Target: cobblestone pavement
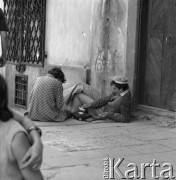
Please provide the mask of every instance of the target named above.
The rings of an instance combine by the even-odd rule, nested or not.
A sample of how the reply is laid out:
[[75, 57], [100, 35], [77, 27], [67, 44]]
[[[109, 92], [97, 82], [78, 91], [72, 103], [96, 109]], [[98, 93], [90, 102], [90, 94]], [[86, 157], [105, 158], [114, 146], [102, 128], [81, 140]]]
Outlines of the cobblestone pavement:
[[[141, 163], [152, 163], [155, 158], [157, 164], [158, 162], [161, 166], [156, 168], [156, 175], [160, 176], [161, 171], [168, 168], [162, 167], [164, 163], [170, 163], [173, 167], [174, 174], [176, 177], [176, 130], [174, 120], [169, 119], [152, 115], [139, 115], [133, 117], [133, 121], [127, 124], [110, 122], [99, 121], [88, 123], [74, 120], [70, 120], [60, 123], [40, 122], [36, 122], [41, 128], [43, 132], [43, 136], [42, 138], [44, 145], [44, 159], [41, 169], [45, 179], [50, 180], [102, 180], [104, 172], [103, 159], [110, 157], [111, 158], [115, 158], [115, 164], [119, 158], [124, 158], [123, 162], [120, 164], [119, 168], [124, 175], [126, 170], [133, 169], [126, 166], [130, 163], [135, 163], [138, 169], [138, 175], [141, 176]], [[152, 171], [151, 167], [146, 167], [146, 179], [151, 180], [152, 179]], [[119, 175], [115, 173], [115, 179], [120, 179]], [[130, 175], [134, 175], [133, 171]], [[166, 173], [165, 176], [170, 174]]]

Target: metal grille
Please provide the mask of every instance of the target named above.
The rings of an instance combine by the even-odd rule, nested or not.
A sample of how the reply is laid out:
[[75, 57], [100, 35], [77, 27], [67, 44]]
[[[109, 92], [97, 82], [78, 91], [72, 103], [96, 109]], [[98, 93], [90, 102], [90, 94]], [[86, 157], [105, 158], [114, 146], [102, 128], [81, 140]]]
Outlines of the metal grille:
[[43, 66], [44, 62], [45, 54], [45, 27], [46, 5], [46, 0], [6, 0], [4, 4], [5, 15], [6, 17], [7, 23], [9, 30], [10, 45], [7, 54], [7, 60], [8, 62], [12, 62], [17, 64], [21, 64], [34, 65]]
[[16, 75], [15, 78], [15, 102], [14, 102], [16, 106], [21, 107], [26, 109], [27, 107], [27, 90], [28, 80], [28, 76], [24, 75]]

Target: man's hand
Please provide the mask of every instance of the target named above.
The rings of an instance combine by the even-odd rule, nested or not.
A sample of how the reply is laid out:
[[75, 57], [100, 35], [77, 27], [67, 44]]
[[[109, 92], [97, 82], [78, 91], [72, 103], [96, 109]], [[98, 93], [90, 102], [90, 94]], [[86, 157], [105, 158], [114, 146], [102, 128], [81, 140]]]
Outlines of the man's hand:
[[39, 170], [42, 163], [43, 155], [43, 145], [41, 141], [40, 142], [33, 144], [29, 150], [28, 150], [23, 158], [22, 163], [24, 163], [24, 166], [21, 168], [23, 169], [30, 166], [35, 170]]
[[98, 114], [98, 116], [92, 118], [95, 120], [106, 120], [104, 119], [108, 118], [109, 112], [106, 112]]
[[113, 101], [118, 98], [119, 98], [119, 95], [116, 95], [111, 97], [111, 101]]
[[6, 63], [5, 57], [1, 56], [0, 59], [0, 67], [4, 67]]
[[104, 112], [102, 113], [97, 116], [104, 118], [106, 118], [109, 114], [109, 112]]
[[85, 104], [80, 108], [87, 109], [91, 107], [91, 103], [87, 103], [89, 104]]

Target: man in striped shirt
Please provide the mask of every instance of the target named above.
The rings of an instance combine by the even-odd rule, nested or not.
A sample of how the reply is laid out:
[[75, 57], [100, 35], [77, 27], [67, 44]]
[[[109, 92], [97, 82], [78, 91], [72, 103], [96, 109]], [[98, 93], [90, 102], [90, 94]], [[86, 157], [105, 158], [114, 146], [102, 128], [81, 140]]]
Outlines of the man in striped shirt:
[[54, 68], [50, 70], [49, 70], [47, 75], [38, 78], [35, 83], [30, 96], [29, 108], [28, 112], [28, 117], [33, 120], [44, 121], [56, 121], [61, 122], [70, 117], [71, 113], [67, 111], [63, 110], [64, 101], [63, 94], [63, 88], [62, 83], [66, 82], [64, 74], [60, 68]]

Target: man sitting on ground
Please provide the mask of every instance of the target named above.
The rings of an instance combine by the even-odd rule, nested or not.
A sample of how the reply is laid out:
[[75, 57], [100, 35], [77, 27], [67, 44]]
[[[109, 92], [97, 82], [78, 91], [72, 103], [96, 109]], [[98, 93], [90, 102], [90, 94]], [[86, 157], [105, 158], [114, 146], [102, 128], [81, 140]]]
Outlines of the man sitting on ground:
[[60, 122], [64, 121], [71, 116], [71, 112], [63, 110], [64, 101], [63, 94], [63, 88], [62, 84], [67, 80], [65, 80], [65, 76], [64, 74], [60, 68], [54, 68], [50, 70], [49, 70], [47, 75], [38, 78], [35, 83], [30, 96], [29, 108], [28, 113], [28, 117], [33, 120], [44, 121], [55, 121]]

